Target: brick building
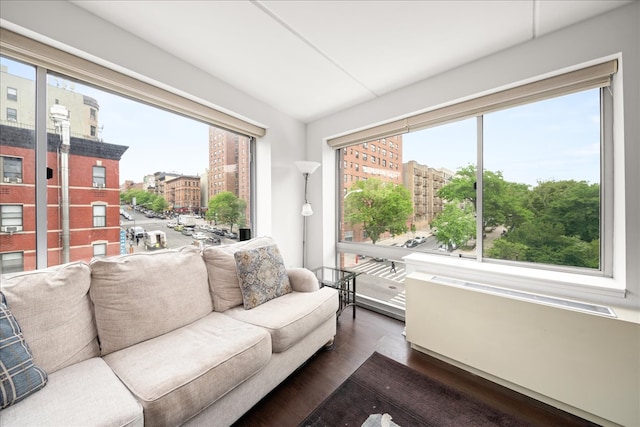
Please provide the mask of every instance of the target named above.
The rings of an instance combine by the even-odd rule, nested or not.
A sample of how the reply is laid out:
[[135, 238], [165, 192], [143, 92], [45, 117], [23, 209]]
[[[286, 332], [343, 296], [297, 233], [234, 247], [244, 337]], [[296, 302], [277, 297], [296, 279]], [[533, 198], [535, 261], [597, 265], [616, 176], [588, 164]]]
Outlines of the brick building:
[[213, 127], [209, 127], [209, 165], [207, 181], [208, 187], [207, 200], [221, 192], [228, 191], [246, 202], [245, 218], [249, 221], [250, 217], [250, 138], [246, 136]]
[[[343, 197], [348, 197], [351, 186], [356, 182], [363, 179], [377, 178], [384, 182], [389, 182], [402, 185], [403, 164], [402, 159], [402, 134], [347, 147], [342, 149], [342, 162], [341, 166], [342, 178], [341, 186]], [[358, 226], [352, 227], [343, 221], [341, 240], [360, 242], [367, 240], [362, 229]], [[387, 232], [381, 238], [389, 237]]]
[[[70, 261], [82, 260], [89, 261], [93, 256], [116, 255], [120, 253], [119, 174], [119, 161], [128, 147], [80, 138], [70, 137], [69, 168], [69, 248], [63, 248], [61, 208], [62, 187], [60, 177], [60, 135], [48, 133], [47, 138], [47, 167], [51, 169], [52, 176], [47, 182], [47, 226], [48, 266], [63, 263], [63, 251], [68, 251]], [[0, 268], [4, 274], [12, 271], [31, 270], [36, 268], [35, 251], [36, 245], [35, 212], [35, 131], [2, 124], [0, 128], [0, 234]]]
[[167, 178], [164, 184], [164, 196], [170, 207], [175, 210], [196, 213], [200, 213], [201, 201], [200, 177], [196, 176], [181, 175], [176, 177]]
[[412, 160], [403, 165], [403, 183], [406, 188], [410, 190], [413, 196], [414, 211], [413, 218], [413, 223], [418, 230], [428, 229], [430, 224], [437, 214], [441, 213], [443, 209], [443, 200], [437, 196], [438, 190], [451, 181], [456, 173], [444, 168], [434, 168], [423, 165]]

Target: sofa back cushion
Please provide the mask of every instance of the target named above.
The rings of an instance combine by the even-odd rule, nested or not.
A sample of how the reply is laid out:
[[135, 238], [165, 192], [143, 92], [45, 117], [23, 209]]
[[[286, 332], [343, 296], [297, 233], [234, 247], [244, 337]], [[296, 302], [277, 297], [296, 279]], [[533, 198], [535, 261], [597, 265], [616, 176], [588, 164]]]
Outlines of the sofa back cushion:
[[243, 297], [238, 279], [236, 261], [234, 256], [235, 252], [273, 245], [275, 241], [270, 237], [258, 237], [253, 239], [232, 244], [225, 246], [209, 246], [204, 249], [202, 253], [207, 269], [209, 277], [209, 282], [215, 311], [221, 312], [233, 307], [243, 304]]
[[6, 298], [9, 309], [21, 327], [24, 338], [32, 352], [35, 364], [50, 374], [65, 367], [99, 355], [96, 328], [90, 299], [88, 294], [91, 279], [89, 266], [82, 261], [44, 269], [10, 274], [2, 276], [2, 291]]
[[90, 295], [93, 302], [102, 356], [179, 328], [203, 317], [212, 311], [212, 303], [209, 291], [206, 267], [198, 249], [192, 246], [186, 246], [180, 249], [125, 255], [116, 257], [96, 259], [90, 263], [92, 278]]

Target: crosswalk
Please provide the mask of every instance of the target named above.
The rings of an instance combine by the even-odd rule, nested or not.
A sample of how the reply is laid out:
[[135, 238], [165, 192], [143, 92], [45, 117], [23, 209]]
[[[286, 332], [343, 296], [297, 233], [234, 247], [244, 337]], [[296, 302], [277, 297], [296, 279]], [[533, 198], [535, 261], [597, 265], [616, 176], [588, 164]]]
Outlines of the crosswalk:
[[[368, 261], [348, 268], [350, 270], [386, 279], [399, 283], [403, 283], [406, 275], [406, 272], [403, 264], [396, 265], [396, 272], [391, 271], [390, 265], [386, 263], [372, 261]], [[405, 307], [406, 302], [405, 297], [405, 291], [404, 289], [394, 296], [389, 302], [394, 305], [401, 307]]]
[[355, 271], [386, 279], [395, 281], [399, 283], [403, 283], [406, 273], [404, 267], [397, 266], [395, 272], [391, 271], [390, 266], [384, 263], [369, 261], [349, 267], [349, 270]]

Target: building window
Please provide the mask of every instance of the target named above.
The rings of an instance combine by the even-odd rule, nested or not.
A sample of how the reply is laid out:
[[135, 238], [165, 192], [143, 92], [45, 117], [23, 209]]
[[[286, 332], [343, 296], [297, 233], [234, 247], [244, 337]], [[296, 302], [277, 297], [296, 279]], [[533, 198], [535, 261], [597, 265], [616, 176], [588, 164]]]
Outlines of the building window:
[[17, 88], [7, 87], [7, 100], [16, 101], [17, 101]]
[[107, 253], [107, 244], [105, 243], [95, 243], [97, 244], [93, 244], [93, 256], [97, 258], [106, 257]]
[[93, 166], [93, 187], [98, 188], [105, 188], [106, 184], [106, 168], [102, 166]]
[[90, 119], [95, 120], [96, 120], [96, 110], [94, 108], [90, 108]]
[[9, 121], [13, 122], [17, 122], [17, 110], [13, 108], [7, 108], [6, 111], [6, 120]]
[[106, 227], [106, 205], [94, 205], [93, 208], [93, 227]]
[[96, 135], [96, 127], [94, 126], [90, 126], [90, 135], [93, 137], [97, 136]]
[[7, 233], [11, 233], [16, 232], [23, 231], [23, 209], [22, 205], [0, 205], [0, 231]]
[[9, 252], [7, 253], [0, 253], [0, 274], [5, 274], [19, 272], [24, 271], [23, 252]]
[[17, 157], [2, 156], [0, 159], [0, 171], [2, 175], [3, 182], [8, 183], [21, 183], [23, 178], [22, 167], [22, 159]]

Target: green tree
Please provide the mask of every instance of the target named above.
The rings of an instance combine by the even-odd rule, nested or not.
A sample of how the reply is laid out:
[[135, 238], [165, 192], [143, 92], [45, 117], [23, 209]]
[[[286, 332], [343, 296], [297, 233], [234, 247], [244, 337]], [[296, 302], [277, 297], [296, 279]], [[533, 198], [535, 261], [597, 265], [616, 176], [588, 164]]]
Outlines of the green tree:
[[410, 192], [402, 186], [372, 178], [371, 179], [359, 181], [354, 184], [344, 203], [344, 219], [352, 226], [360, 223], [374, 245], [379, 239], [380, 235], [387, 231], [394, 235], [408, 231], [407, 220], [413, 212], [412, 198]]
[[600, 184], [590, 184], [584, 181], [564, 180], [566, 181], [549, 181], [541, 182], [531, 191], [529, 206], [535, 217], [541, 220], [545, 223], [558, 224], [563, 227], [565, 235], [578, 237], [585, 242], [589, 242], [599, 238], [600, 222]]
[[233, 231], [233, 225], [236, 224], [240, 227], [244, 225], [246, 221], [244, 213], [246, 208], [246, 203], [244, 200], [240, 199], [230, 192], [226, 191], [225, 192], [221, 192], [209, 200], [208, 210], [206, 216], [208, 220], [213, 220], [217, 223], [228, 224], [230, 228], [230, 231]]
[[447, 250], [451, 250], [454, 246], [458, 247], [463, 245], [474, 236], [476, 228], [474, 210], [469, 204], [462, 208], [455, 203], [447, 203], [443, 210], [431, 223], [432, 232], [438, 241], [446, 245]]
[[[528, 185], [509, 182], [504, 180], [502, 172], [483, 171], [483, 227], [494, 227], [500, 225], [505, 225], [511, 229], [530, 218], [531, 214], [524, 206], [528, 191]], [[477, 211], [476, 177], [476, 165], [469, 165], [458, 170], [455, 177], [438, 191], [439, 197], [450, 202], [456, 201], [472, 203], [473, 209]]]
[[165, 211], [168, 207], [168, 202], [161, 196], [156, 196], [152, 203], [152, 210], [155, 212], [160, 213]]

